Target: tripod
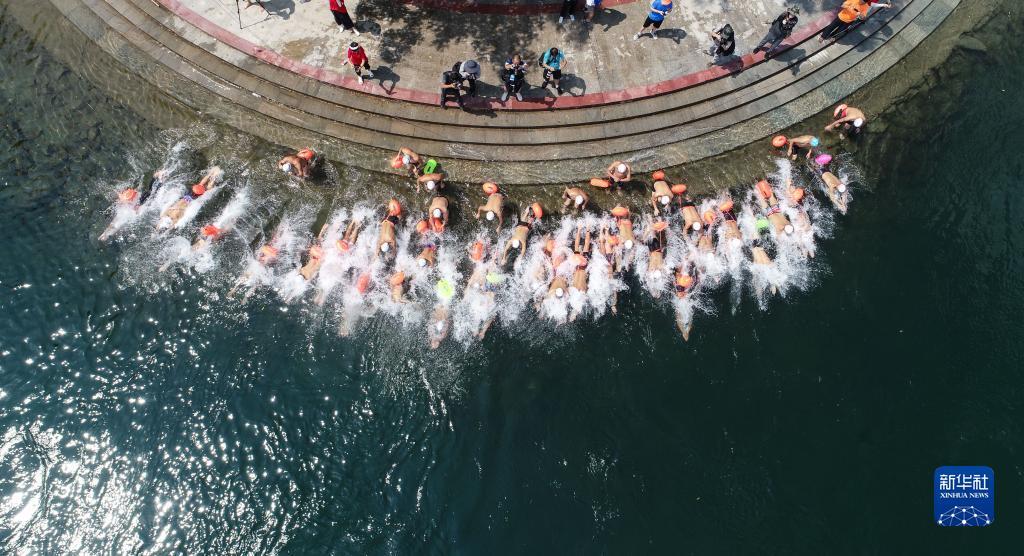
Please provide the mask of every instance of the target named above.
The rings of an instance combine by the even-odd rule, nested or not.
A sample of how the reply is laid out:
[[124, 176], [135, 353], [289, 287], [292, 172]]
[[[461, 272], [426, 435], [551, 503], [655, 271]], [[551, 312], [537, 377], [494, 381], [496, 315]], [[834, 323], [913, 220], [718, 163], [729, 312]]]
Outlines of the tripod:
[[240, 3], [245, 1], [246, 5], [246, 9], [255, 5], [259, 6], [269, 17], [269, 11], [263, 4], [263, 0], [235, 0], [236, 6], [236, 12], [238, 17], [239, 29], [242, 29], [241, 10]]

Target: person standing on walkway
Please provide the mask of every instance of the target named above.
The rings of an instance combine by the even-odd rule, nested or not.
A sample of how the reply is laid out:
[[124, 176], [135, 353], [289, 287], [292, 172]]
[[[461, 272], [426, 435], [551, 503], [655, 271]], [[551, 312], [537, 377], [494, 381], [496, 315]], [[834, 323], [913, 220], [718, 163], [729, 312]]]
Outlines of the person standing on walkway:
[[[836, 17], [829, 25], [822, 29], [819, 39], [819, 43], [827, 40], [834, 41], [838, 36], [846, 31], [857, 22], [866, 20], [874, 2], [870, 0], [845, 0]], [[881, 8], [892, 8], [891, 4], [887, 3], [876, 5]]]
[[736, 43], [733, 28], [727, 22], [724, 26], [710, 34], [713, 44], [709, 53], [714, 59], [710, 65], [720, 62], [720, 61], [733, 55], [735, 51]]
[[591, 22], [595, 16], [597, 12], [601, 9], [601, 0], [586, 0], [585, 3], [586, 18], [587, 22]]
[[638, 40], [642, 34], [648, 33], [648, 28], [653, 27], [653, 29], [650, 33], [653, 39], [658, 39], [657, 33], [666, 17], [673, 7], [672, 0], [653, 0], [650, 5], [650, 11], [645, 21], [641, 30], [634, 35], [634, 40]]
[[524, 62], [519, 54], [515, 54], [505, 62], [502, 73], [504, 89], [501, 99], [502, 104], [508, 100], [509, 95], [514, 95], [518, 101], [523, 102], [521, 91], [525, 83], [525, 72], [527, 64]]
[[455, 100], [460, 108], [464, 108], [464, 102], [462, 98], [461, 89], [462, 78], [456, 69], [452, 69], [443, 72], [441, 79], [440, 100], [439, 104], [442, 108], [446, 108], [446, 104], [449, 99]]
[[471, 96], [476, 96], [476, 83], [482, 73], [479, 64], [474, 60], [468, 60], [463, 62], [456, 62], [451, 69], [456, 72], [461, 78], [460, 84], [467, 81], [466, 93]]
[[368, 78], [372, 78], [373, 74], [370, 70], [370, 66], [366, 52], [358, 43], [353, 41], [350, 44], [347, 50], [347, 55], [346, 59], [343, 63], [343, 65], [351, 64], [356, 75], [359, 83], [363, 84], [363, 70], [365, 70]]
[[346, 31], [351, 31], [357, 36], [361, 33], [356, 29], [353, 21], [348, 13], [344, 0], [329, 0], [329, 8], [333, 15], [337, 25], [342, 27]]
[[755, 54], [761, 50], [765, 50], [765, 59], [770, 58], [774, 52], [784, 40], [790, 36], [798, 21], [798, 15], [801, 10], [797, 7], [790, 7], [772, 22], [764, 22], [772, 27], [762, 40], [755, 48], [752, 53]]
[[553, 84], [556, 88], [558, 94], [560, 95], [564, 92], [560, 85], [560, 80], [562, 76], [561, 65], [565, 60], [565, 56], [558, 49], [553, 47], [548, 50], [541, 56], [540, 60], [543, 71], [543, 80], [542, 87], [546, 88], [549, 83]]
[[558, 25], [561, 25], [566, 18], [570, 18], [570, 21], [575, 21], [574, 11], [576, 10], [577, 0], [563, 0], [562, 6], [560, 14], [558, 21]]

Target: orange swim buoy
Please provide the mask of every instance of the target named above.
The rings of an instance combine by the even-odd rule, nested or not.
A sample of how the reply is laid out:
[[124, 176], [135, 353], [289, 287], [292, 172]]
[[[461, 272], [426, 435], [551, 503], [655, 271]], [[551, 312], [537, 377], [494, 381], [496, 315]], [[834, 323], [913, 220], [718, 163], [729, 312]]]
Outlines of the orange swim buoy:
[[669, 224], [665, 221], [658, 221], [653, 224], [653, 229], [655, 232], [659, 232], [659, 233], [667, 229], [668, 225]]
[[538, 202], [534, 202], [530, 207], [533, 213], [534, 217], [538, 219], [542, 218], [543, 214], [543, 210], [541, 204]]
[[848, 109], [848, 105], [844, 104], [841, 104], [835, 108], [833, 114], [835, 119], [842, 118], [846, 118], [846, 113]]
[[309, 251], [309, 255], [311, 259], [321, 259], [323, 255], [323, 250], [321, 246], [317, 245], [313, 245]]
[[316, 154], [314, 151], [308, 148], [304, 148], [299, 151], [296, 155], [297, 157], [307, 161], [307, 162], [311, 162], [315, 158]]
[[624, 218], [629, 216], [629, 210], [625, 207], [621, 205], [617, 205], [610, 211], [613, 216], [617, 218]]
[[802, 188], [797, 188], [792, 191], [792, 196], [793, 200], [797, 203], [801, 203], [805, 196], [805, 190]]
[[718, 206], [720, 212], [726, 213], [732, 211], [734, 204], [732, 200], [727, 200], [723, 202]]
[[391, 278], [389, 282], [391, 286], [398, 286], [404, 283], [405, 279], [405, 274], [401, 271], [397, 271]]
[[693, 279], [689, 274], [678, 275], [675, 283], [681, 287], [686, 288], [690, 287], [693, 283]]
[[221, 230], [214, 225], [210, 224], [205, 226], [201, 230], [201, 234], [205, 237], [210, 238], [214, 238], [220, 234]]
[[716, 216], [714, 212], [710, 210], [708, 210], [703, 213], [703, 219], [705, 223], [709, 226], [715, 222]]
[[347, 252], [350, 250], [351, 246], [348, 241], [344, 239], [340, 239], [335, 243], [338, 249], [343, 252]]
[[390, 166], [394, 169], [400, 169], [403, 165], [401, 154], [397, 154], [391, 161]]
[[279, 250], [269, 245], [265, 245], [260, 248], [259, 254], [261, 258], [272, 258], [276, 257]]
[[128, 188], [120, 192], [118, 196], [119, 201], [125, 203], [129, 203], [133, 201], [137, 198], [138, 194], [137, 190], [132, 188]]
[[606, 180], [598, 178], [592, 178], [590, 181], [590, 185], [594, 187], [605, 189], [610, 188], [611, 184], [609, 180]]
[[771, 197], [773, 193], [769, 182], [765, 180], [760, 180], [756, 185], [757, 190], [763, 198], [767, 199]]
[[388, 216], [400, 216], [402, 209], [400, 204], [397, 200], [392, 198], [388, 202], [387, 208], [387, 212]]
[[362, 294], [366, 292], [369, 289], [371, 277], [368, 273], [359, 276], [357, 280], [356, 287], [357, 291]]
[[673, 194], [680, 195], [684, 194], [687, 190], [687, 184], [675, 184], [671, 186], [671, 190]]
[[196, 196], [200, 196], [204, 194], [207, 190], [206, 186], [201, 182], [192, 186], [191, 191]]
[[788, 144], [788, 139], [783, 135], [777, 135], [772, 139], [771, 143], [773, 147], [778, 148], [782, 148]]
[[482, 185], [483, 192], [489, 195], [496, 193], [499, 191], [498, 185], [492, 182], [484, 182]]
[[479, 261], [483, 258], [484, 250], [484, 244], [480, 241], [476, 241], [471, 247], [470, 251], [470, 255], [471, 259], [475, 261]]
[[665, 175], [664, 171], [660, 170], [659, 170], [652, 173], [652, 179], [655, 181], [660, 181], [665, 180]]
[[416, 229], [417, 233], [421, 234], [425, 234], [429, 229], [429, 225], [426, 220], [422, 220], [417, 222], [415, 229]]

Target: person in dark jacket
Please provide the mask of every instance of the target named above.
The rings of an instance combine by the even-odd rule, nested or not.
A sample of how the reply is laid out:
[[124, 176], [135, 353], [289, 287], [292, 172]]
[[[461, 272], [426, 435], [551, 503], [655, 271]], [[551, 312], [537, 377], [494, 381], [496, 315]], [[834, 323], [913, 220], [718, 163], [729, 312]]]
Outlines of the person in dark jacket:
[[798, 7], [788, 7], [785, 11], [772, 22], [764, 22], [772, 26], [767, 34], [752, 52], [755, 54], [761, 50], [765, 50], [765, 59], [770, 58], [774, 52], [784, 40], [790, 36], [798, 21], [798, 15], [800, 11]]

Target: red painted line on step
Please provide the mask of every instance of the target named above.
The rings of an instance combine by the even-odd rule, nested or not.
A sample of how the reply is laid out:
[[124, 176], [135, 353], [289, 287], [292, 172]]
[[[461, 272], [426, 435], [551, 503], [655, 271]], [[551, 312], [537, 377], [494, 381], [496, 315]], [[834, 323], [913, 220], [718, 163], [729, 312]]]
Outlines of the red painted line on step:
[[[399, 100], [436, 106], [439, 102], [439, 92], [403, 88], [385, 89], [370, 79], [362, 85], [352, 76], [321, 68], [292, 59], [248, 41], [221, 27], [185, 6], [178, 0], [158, 0], [161, 5], [182, 19], [223, 43], [264, 62], [312, 79], [361, 93]], [[466, 106], [473, 109], [512, 110], [543, 110], [591, 107], [640, 99], [672, 92], [724, 77], [749, 68], [763, 61], [763, 54], [746, 54], [736, 64], [724, 67], [717, 66], [657, 83], [575, 96], [566, 95], [546, 98], [525, 98], [523, 102], [510, 101], [503, 106], [497, 99], [466, 98]], [[814, 36], [833, 19], [833, 15], [827, 14], [800, 28], [784, 43], [781, 52]], [[438, 78], [442, 71], [440, 67], [437, 72]]]

